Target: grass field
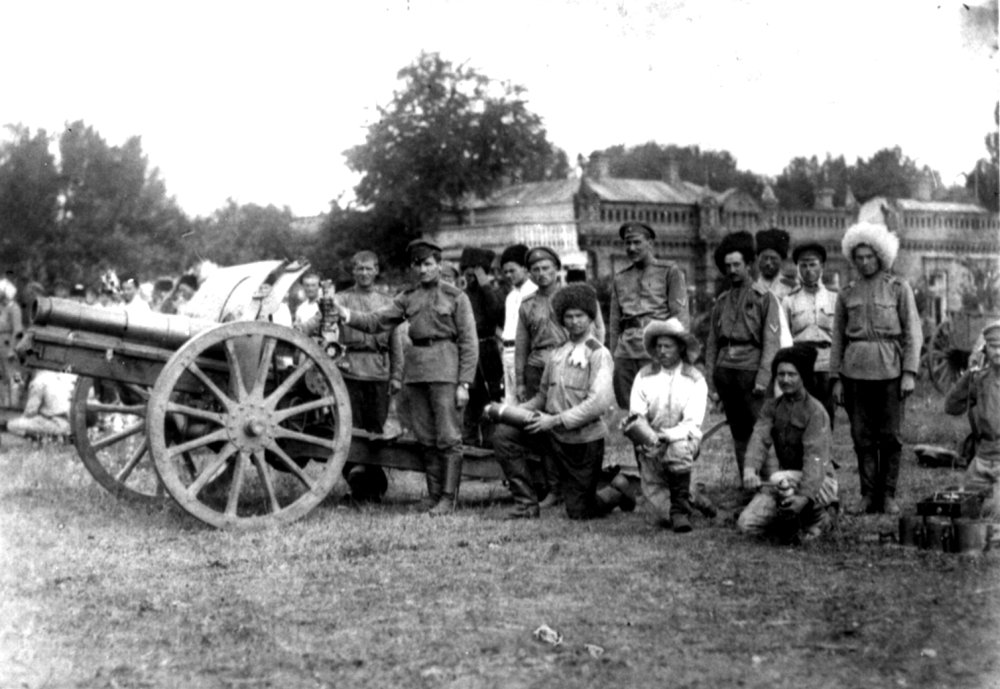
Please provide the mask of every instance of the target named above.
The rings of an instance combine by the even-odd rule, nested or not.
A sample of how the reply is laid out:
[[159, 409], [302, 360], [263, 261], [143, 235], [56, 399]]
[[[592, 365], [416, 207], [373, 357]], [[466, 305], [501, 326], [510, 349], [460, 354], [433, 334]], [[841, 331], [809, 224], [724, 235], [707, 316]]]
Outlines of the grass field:
[[[336, 496], [293, 527], [252, 533], [226, 533], [207, 529], [171, 506], [145, 508], [117, 502], [94, 483], [67, 446], [34, 446], [5, 435], [0, 453], [0, 538], [0, 687], [706, 687], [1000, 687], [1000, 557], [993, 550], [975, 558], [902, 548], [886, 540], [897, 526], [889, 516], [843, 517], [830, 540], [807, 547], [781, 547], [740, 538], [726, 510], [713, 521], [697, 518], [691, 535], [654, 530], [638, 511], [588, 523], [571, 523], [559, 511], [537, 521], [509, 523], [498, 519], [510, 506], [501, 484], [465, 483], [459, 514], [434, 520], [415, 511], [423, 477], [394, 472], [386, 504], [358, 509], [341, 506]], [[940, 413], [940, 399], [924, 389], [909, 405], [906, 442], [954, 445], [964, 423]], [[734, 506], [735, 469], [721, 441], [701, 459], [697, 476], [721, 504]], [[900, 496], [907, 505], [958, 479], [957, 471], [917, 468], [908, 446]], [[842, 414], [834, 437], [844, 502], [855, 503], [858, 478]], [[533, 639], [531, 632], [544, 623], [563, 634], [557, 647]]]

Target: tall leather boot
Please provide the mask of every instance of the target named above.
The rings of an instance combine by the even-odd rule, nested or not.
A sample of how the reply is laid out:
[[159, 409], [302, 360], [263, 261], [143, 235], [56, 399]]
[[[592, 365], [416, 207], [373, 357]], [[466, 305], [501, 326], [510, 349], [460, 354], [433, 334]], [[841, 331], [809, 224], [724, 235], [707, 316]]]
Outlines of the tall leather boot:
[[449, 514], [455, 511], [459, 487], [460, 486], [463, 457], [460, 451], [451, 451], [444, 458], [444, 475], [443, 488], [438, 502], [429, 510], [430, 514], [435, 516]]
[[425, 448], [423, 452], [423, 459], [425, 476], [427, 488], [427, 496], [421, 501], [421, 507], [426, 510], [431, 509], [436, 506], [441, 499], [443, 488], [443, 464], [441, 456], [436, 450]]

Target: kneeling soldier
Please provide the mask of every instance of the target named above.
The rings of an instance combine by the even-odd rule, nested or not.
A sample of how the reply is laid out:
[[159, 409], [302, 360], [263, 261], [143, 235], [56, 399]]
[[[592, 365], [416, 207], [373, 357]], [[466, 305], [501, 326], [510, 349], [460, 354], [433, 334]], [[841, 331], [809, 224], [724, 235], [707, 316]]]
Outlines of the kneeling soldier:
[[533, 474], [527, 456], [529, 452], [555, 457], [560, 474], [567, 514], [571, 519], [585, 519], [599, 516], [596, 491], [608, 428], [602, 417], [613, 401], [611, 353], [592, 335], [591, 325], [596, 317], [598, 305], [595, 291], [589, 285], [578, 283], [566, 286], [555, 295], [552, 306], [558, 322], [566, 328], [570, 339], [554, 350], [545, 366], [537, 392], [519, 407], [526, 410], [540, 412], [522, 429], [500, 424], [494, 436], [494, 449], [517, 505], [508, 519], [539, 517], [539, 505], [533, 482]]
[[657, 437], [657, 442], [638, 446], [642, 489], [657, 524], [681, 533], [691, 532], [691, 469], [702, 437], [701, 426], [706, 410], [708, 390], [704, 376], [691, 364], [699, 351], [697, 341], [676, 317], [663, 321], [651, 321], [643, 331], [644, 347], [653, 361], [639, 370], [632, 385], [629, 405], [630, 419], [646, 421]]
[[[742, 533], [762, 535], [770, 529], [777, 528], [779, 536], [792, 540], [808, 541], [823, 535], [831, 528], [838, 503], [838, 487], [831, 458], [831, 434], [828, 416], [822, 404], [807, 392], [807, 383], [814, 369], [816, 350], [808, 345], [795, 345], [777, 351], [772, 364], [772, 377], [776, 379], [782, 395], [766, 402], [755, 425], [747, 451], [743, 479], [744, 488], [761, 488], [760, 471], [770, 482], [758, 492], [739, 516], [738, 527]], [[775, 458], [768, 456], [773, 443]]]

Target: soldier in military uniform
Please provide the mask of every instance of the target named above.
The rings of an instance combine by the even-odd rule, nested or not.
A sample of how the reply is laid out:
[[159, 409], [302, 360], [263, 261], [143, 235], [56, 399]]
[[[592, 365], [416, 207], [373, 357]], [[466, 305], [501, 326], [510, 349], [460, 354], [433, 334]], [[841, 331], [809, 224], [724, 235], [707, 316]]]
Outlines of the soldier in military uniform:
[[538, 518], [540, 510], [532, 469], [527, 457], [528, 452], [554, 457], [560, 474], [567, 514], [572, 519], [589, 519], [603, 514], [597, 503], [596, 489], [608, 430], [602, 416], [613, 400], [611, 354], [593, 335], [592, 324], [599, 310], [595, 291], [589, 285], [577, 283], [564, 287], [552, 298], [552, 309], [567, 331], [567, 338], [549, 356], [535, 394], [519, 406], [539, 413], [524, 429], [502, 424], [498, 426], [495, 437], [497, 458], [506, 476], [517, 506], [508, 515], [509, 519]]
[[750, 269], [755, 257], [754, 238], [749, 232], [739, 231], [725, 236], [714, 254], [717, 267], [728, 279], [731, 288], [719, 296], [711, 310], [709, 335], [706, 346], [706, 376], [712, 400], [721, 400], [732, 436], [739, 475], [742, 481], [745, 454], [750, 437], [771, 383], [771, 362], [779, 347], [780, 322], [779, 315], [781, 309], [774, 295], [758, 284], [751, 282]]
[[[759, 231], [755, 234], [755, 246], [757, 254], [757, 268], [758, 276], [755, 283], [773, 294], [780, 305], [784, 298], [799, 285], [795, 279], [789, 280], [782, 273], [782, 264], [787, 258], [790, 245], [790, 236], [788, 231], [775, 227]], [[779, 310], [781, 347], [791, 346], [793, 340], [784, 310]]]
[[[519, 401], [529, 400], [537, 394], [545, 366], [555, 349], [567, 341], [567, 334], [563, 325], [557, 320], [551, 302], [562, 287], [558, 280], [558, 273], [561, 268], [561, 262], [557, 254], [549, 247], [536, 247], [528, 252], [526, 260], [531, 276], [538, 288], [535, 292], [524, 297], [519, 310], [515, 344], [515, 373], [517, 384], [517, 397]], [[544, 481], [545, 485], [540, 487], [547, 494], [541, 505], [544, 509], [559, 504], [562, 500], [557, 466], [551, 454], [542, 455]], [[596, 339], [603, 342], [604, 332], [603, 320], [598, 309], [593, 326]]]
[[478, 354], [478, 338], [469, 298], [461, 289], [441, 281], [441, 247], [426, 240], [416, 239], [408, 247], [411, 263], [419, 278], [418, 284], [396, 295], [390, 304], [372, 312], [359, 312], [338, 304], [338, 312], [346, 325], [370, 333], [388, 330], [407, 321], [412, 344], [405, 353], [402, 401], [408, 408], [411, 427], [422, 450], [431, 514], [445, 514], [454, 511], [461, 474], [462, 461], [461, 440], [461, 411], [469, 401], [469, 389], [474, 379]]
[[[396, 328], [389, 333], [368, 334], [352, 328], [339, 328], [340, 342], [344, 347], [344, 354], [337, 362], [348, 390], [354, 426], [377, 436], [381, 435], [388, 414], [390, 391], [394, 394], [400, 389], [397, 381], [390, 389], [390, 380], [399, 381], [403, 363], [403, 350], [401, 337]], [[373, 251], [360, 251], [352, 257], [353, 286], [335, 294], [335, 302], [355, 312], [372, 312], [392, 304], [392, 298], [377, 288], [375, 282], [379, 272], [379, 258]], [[387, 479], [381, 467], [347, 463], [343, 471], [353, 497], [358, 500], [378, 501], [387, 489]]]
[[860, 278], [838, 294], [835, 311], [829, 373], [836, 380], [833, 393], [838, 402], [845, 405], [851, 425], [851, 433], [858, 462], [862, 497], [855, 513], [883, 512], [896, 515], [901, 511], [895, 497], [901, 454], [900, 427], [906, 398], [914, 390], [922, 342], [921, 324], [913, 293], [908, 283], [890, 272], [899, 247], [899, 239], [883, 225], [859, 223], [848, 229], [842, 241], [842, 252], [855, 266]]
[[479, 341], [479, 356], [475, 378], [470, 390], [470, 400], [464, 412], [463, 427], [463, 442], [470, 445], [482, 446], [491, 444], [492, 424], [483, 421], [482, 413], [487, 403], [501, 400], [503, 371], [500, 348], [497, 334], [504, 324], [504, 297], [492, 283], [490, 272], [496, 254], [490, 250], [471, 247], [463, 250], [460, 260], [460, 268], [466, 284], [465, 290], [471, 304]]
[[620, 408], [628, 410], [632, 385], [638, 370], [650, 363], [651, 359], [643, 344], [643, 329], [652, 320], [664, 321], [672, 317], [677, 318], [687, 329], [690, 325], [687, 288], [684, 273], [674, 263], [656, 258], [653, 252], [654, 230], [646, 224], [630, 221], [618, 229], [631, 265], [615, 274], [612, 287], [609, 319], [610, 349], [613, 353], [615, 365], [614, 382], [616, 400]]
[[825, 287], [823, 280], [824, 267], [827, 257], [825, 248], [817, 243], [806, 243], [796, 247], [791, 255], [798, 268], [802, 284], [790, 292], [782, 301], [782, 308], [788, 322], [794, 344], [810, 344], [817, 352], [813, 377], [813, 387], [809, 392], [822, 403], [829, 416], [832, 430], [834, 423], [835, 405], [832, 393], [832, 382], [830, 378], [830, 351], [836, 299], [836, 294]]

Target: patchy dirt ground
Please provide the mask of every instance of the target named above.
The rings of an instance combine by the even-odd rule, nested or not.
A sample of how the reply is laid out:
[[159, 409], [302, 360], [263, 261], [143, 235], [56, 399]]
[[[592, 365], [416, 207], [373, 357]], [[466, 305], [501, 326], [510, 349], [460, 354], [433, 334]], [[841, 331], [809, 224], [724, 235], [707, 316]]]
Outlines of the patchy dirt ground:
[[[739, 538], [723, 513], [714, 522], [699, 518], [691, 535], [677, 535], [651, 528], [639, 513], [615, 515], [589, 524], [571, 523], [558, 511], [529, 524], [498, 521], [508, 506], [503, 485], [472, 483], [463, 486], [463, 510], [453, 517], [431, 519], [415, 511], [421, 477], [394, 473], [388, 503], [360, 509], [341, 507], [334, 497], [302, 523], [280, 530], [235, 535], [206, 529], [172, 507], [140, 508], [116, 502], [93, 483], [69, 448], [32, 446], [3, 437], [0, 466], [5, 479], [0, 491], [0, 686], [7, 687], [700, 687], [1000, 687], [1000, 556], [993, 551], [971, 558], [903, 548], [888, 541], [896, 521], [887, 517], [843, 517], [832, 539], [810, 547], [780, 547]], [[941, 418], [931, 396], [911, 404], [907, 442], [952, 442], [962, 421]], [[908, 454], [901, 498], [909, 504], [958, 478], [950, 469], [918, 469]], [[717, 501], [734, 503], [723, 451], [699, 468]], [[843, 422], [835, 435], [846, 504], [856, 500], [857, 479]], [[536, 641], [531, 632], [545, 623], [563, 635], [558, 647]]]

